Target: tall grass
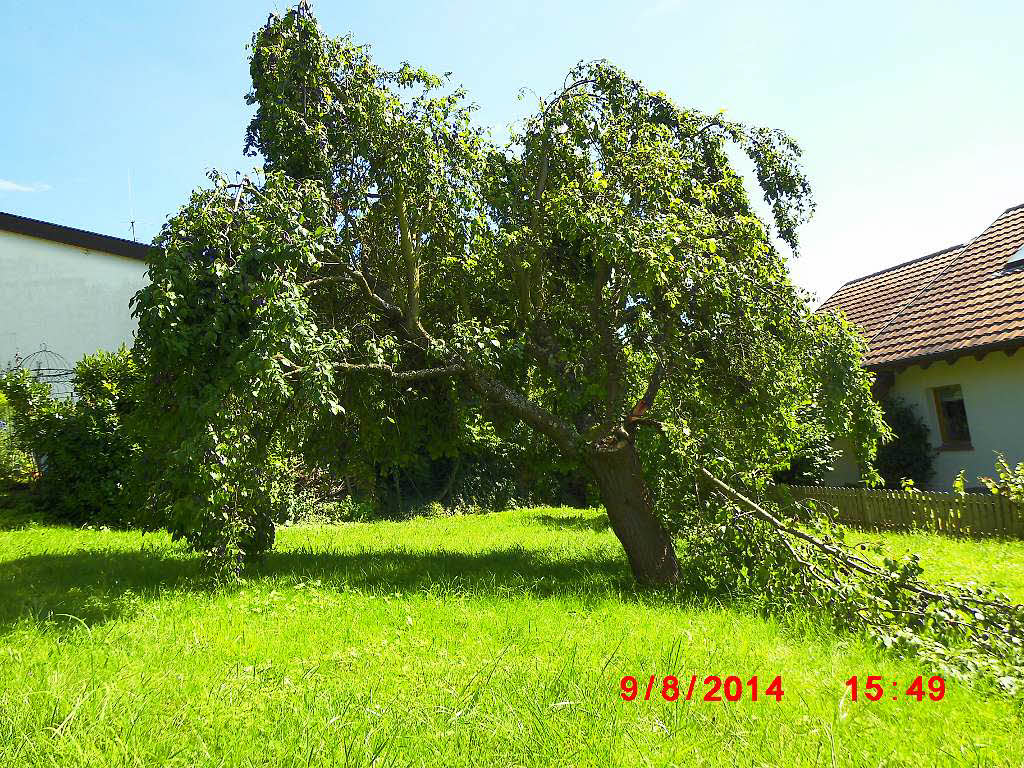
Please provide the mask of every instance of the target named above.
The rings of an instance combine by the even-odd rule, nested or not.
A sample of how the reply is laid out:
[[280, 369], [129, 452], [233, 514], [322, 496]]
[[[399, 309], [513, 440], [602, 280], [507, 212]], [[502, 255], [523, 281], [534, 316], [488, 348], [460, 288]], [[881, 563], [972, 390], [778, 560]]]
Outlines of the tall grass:
[[[0, 765], [434, 766], [787, 765], [1020, 765], [1024, 760], [1024, 728], [1015, 704], [950, 682], [944, 700], [848, 701], [844, 681], [852, 675], [881, 675], [905, 688], [915, 676], [933, 674], [913, 661], [894, 659], [853, 637], [837, 635], [810, 615], [766, 620], [741, 603], [645, 595], [634, 590], [619, 546], [596, 511], [533, 509], [469, 517], [286, 528], [280, 532], [279, 547], [239, 585], [214, 591], [205, 584], [197, 561], [162, 535], [24, 525], [0, 533]], [[782, 702], [622, 701], [618, 695], [620, 677], [694, 673], [784, 678]], [[1024, 546], [1014, 542], [952, 543], [925, 535], [906, 544], [935, 552], [950, 576], [994, 576], [1022, 595]]]

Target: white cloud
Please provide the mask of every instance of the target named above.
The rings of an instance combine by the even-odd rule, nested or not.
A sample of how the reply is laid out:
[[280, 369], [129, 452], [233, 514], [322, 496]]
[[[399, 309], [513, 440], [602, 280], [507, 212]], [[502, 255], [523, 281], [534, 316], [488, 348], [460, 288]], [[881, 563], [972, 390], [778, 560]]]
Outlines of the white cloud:
[[50, 185], [38, 182], [27, 185], [4, 179], [0, 179], [0, 192], [44, 192], [51, 189]]

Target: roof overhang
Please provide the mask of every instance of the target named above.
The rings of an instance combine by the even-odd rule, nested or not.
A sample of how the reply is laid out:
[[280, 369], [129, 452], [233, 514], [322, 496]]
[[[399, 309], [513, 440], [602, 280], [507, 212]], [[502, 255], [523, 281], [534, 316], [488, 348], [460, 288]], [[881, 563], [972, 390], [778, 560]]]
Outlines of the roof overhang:
[[964, 357], [972, 356], [979, 360], [991, 352], [1003, 351], [1009, 356], [1024, 347], [1024, 338], [1015, 338], [972, 347], [921, 355], [910, 358], [865, 365], [867, 369], [876, 373], [885, 371], [898, 372], [916, 365], [927, 367], [936, 362], [947, 362], [951, 364]]
[[0, 212], [0, 230], [59, 243], [143, 261], [152, 246], [146, 243], [140, 243], [120, 238], [6, 213]]

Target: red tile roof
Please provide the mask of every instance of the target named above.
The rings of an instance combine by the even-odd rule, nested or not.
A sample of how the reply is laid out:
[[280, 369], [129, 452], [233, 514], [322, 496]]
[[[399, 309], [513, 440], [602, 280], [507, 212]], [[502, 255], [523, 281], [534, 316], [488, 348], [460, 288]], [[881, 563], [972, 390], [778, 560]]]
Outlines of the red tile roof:
[[870, 347], [864, 363], [871, 368], [886, 368], [988, 350], [1024, 347], [1024, 267], [1006, 265], [1011, 256], [1024, 246], [1024, 204], [1006, 210], [983, 233], [965, 245], [949, 248], [846, 283], [818, 311], [841, 311], [863, 331]]

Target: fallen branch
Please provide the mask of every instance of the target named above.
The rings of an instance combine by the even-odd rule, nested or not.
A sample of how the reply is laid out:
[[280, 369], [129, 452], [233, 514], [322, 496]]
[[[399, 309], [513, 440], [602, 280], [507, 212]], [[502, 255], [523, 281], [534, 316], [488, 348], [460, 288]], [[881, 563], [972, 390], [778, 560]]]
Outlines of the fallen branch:
[[[952, 674], [967, 677], [982, 672], [1010, 693], [1024, 689], [1024, 607], [985, 587], [947, 583], [937, 586], [922, 581], [917, 559], [905, 559], [899, 564], [888, 558], [882, 566], [860, 556], [841, 540], [814, 535], [781, 518], [703, 468], [697, 472], [732, 504], [749, 511], [744, 515], [765, 522], [785, 552], [806, 576], [810, 597], [844, 624], [864, 627], [887, 645], [899, 643], [916, 651]], [[741, 525], [741, 516], [733, 515], [730, 524], [752, 536], [755, 530]]]

